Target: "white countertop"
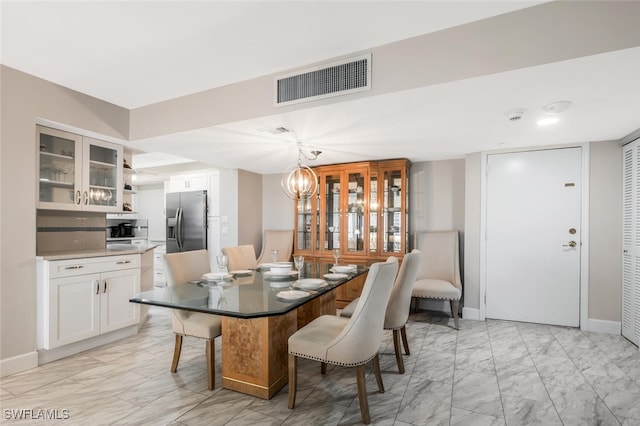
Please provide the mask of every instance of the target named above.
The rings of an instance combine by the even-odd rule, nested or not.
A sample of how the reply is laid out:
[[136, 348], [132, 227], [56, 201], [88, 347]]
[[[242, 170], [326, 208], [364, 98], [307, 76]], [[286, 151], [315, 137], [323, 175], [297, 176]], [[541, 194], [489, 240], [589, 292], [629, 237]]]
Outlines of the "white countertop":
[[60, 252], [42, 253], [36, 257], [37, 259], [48, 260], [64, 260], [84, 258], [110, 256], [137, 254], [142, 254], [150, 250], [152, 250], [158, 245], [154, 244], [114, 244], [116, 245], [111, 245], [107, 248], [76, 251], [64, 252]]

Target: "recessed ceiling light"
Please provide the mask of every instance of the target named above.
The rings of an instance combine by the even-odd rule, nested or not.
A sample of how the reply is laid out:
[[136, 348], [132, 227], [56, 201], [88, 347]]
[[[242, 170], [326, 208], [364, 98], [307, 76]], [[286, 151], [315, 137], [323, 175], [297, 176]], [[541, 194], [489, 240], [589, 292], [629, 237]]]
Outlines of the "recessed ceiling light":
[[276, 135], [290, 132], [290, 130], [285, 127], [281, 126], [273, 128], [265, 128], [258, 130], [261, 132], [270, 133], [268, 134]]
[[505, 114], [508, 119], [513, 122], [518, 121], [522, 118], [526, 110], [522, 109], [516, 109], [506, 112]]
[[546, 117], [541, 119], [537, 121], [537, 125], [540, 126], [546, 126], [554, 124], [558, 122], [560, 118], [551, 116], [550, 117]]
[[568, 109], [572, 104], [572, 102], [568, 101], [560, 101], [556, 102], [550, 103], [543, 107], [543, 111], [550, 113], [560, 113]]

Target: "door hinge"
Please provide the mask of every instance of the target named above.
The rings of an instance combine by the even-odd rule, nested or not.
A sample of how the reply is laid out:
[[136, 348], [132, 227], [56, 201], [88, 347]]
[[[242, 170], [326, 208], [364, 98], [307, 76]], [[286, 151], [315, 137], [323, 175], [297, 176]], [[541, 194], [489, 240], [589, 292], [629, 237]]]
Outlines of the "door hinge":
[[487, 300], [487, 295], [485, 291], [484, 296], [484, 303], [486, 306]]

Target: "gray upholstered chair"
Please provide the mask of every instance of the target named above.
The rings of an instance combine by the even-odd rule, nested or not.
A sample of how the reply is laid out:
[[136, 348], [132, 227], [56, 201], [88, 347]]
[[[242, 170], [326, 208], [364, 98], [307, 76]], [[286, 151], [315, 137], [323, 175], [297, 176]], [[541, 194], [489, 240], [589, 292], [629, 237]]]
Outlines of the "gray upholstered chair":
[[[385, 315], [384, 326], [384, 330], [392, 330], [393, 336], [395, 355], [399, 371], [402, 375], [405, 371], [400, 344], [400, 337], [402, 341], [406, 355], [410, 355], [410, 351], [406, 331], [406, 325], [409, 315], [411, 300], [411, 296], [413, 287], [421, 260], [421, 252], [415, 248], [411, 253], [406, 254], [403, 259], [390, 296]], [[351, 317], [359, 301], [358, 297], [343, 309], [340, 315], [344, 317]]]
[[326, 370], [326, 364], [355, 367], [356, 371], [358, 394], [362, 419], [365, 424], [370, 423], [370, 418], [366, 390], [364, 367], [367, 362], [372, 361], [379, 391], [385, 392], [380, 372], [378, 353], [382, 338], [384, 318], [379, 313], [385, 311], [398, 268], [397, 258], [391, 258], [386, 262], [374, 263], [369, 270], [359, 302], [351, 318], [345, 318], [333, 315], [322, 315], [297, 331], [288, 339], [289, 395], [288, 405], [291, 410], [295, 407], [297, 372], [297, 358], [301, 357], [321, 362], [323, 374]]
[[257, 261], [258, 264], [263, 263], [272, 263], [271, 250], [278, 249], [278, 261], [290, 261], [293, 250], [293, 240], [294, 230], [265, 230], [262, 245], [262, 249]]
[[462, 287], [460, 275], [458, 230], [450, 231], [428, 232], [416, 232], [414, 247], [422, 251], [422, 262], [415, 281], [411, 297], [415, 299], [415, 308], [417, 312], [420, 298], [428, 298], [449, 300], [452, 313], [454, 319], [455, 329], [459, 328], [458, 312], [459, 308], [459, 301], [462, 295]]
[[227, 247], [222, 249], [223, 254], [227, 256], [227, 267], [228, 271], [252, 269], [257, 269], [257, 263], [254, 246], [252, 245], [239, 245], [241, 246]]
[[[213, 390], [215, 378], [215, 338], [221, 335], [221, 320], [219, 316], [215, 315], [176, 309], [172, 309], [172, 326], [175, 336], [174, 356], [171, 368], [172, 373], [176, 373], [179, 360], [184, 336], [190, 336], [206, 340], [206, 352], [208, 376], [208, 389]], [[177, 253], [165, 254], [163, 258], [168, 286], [176, 286], [183, 285], [189, 281], [201, 278], [203, 274], [211, 271], [207, 249]]]

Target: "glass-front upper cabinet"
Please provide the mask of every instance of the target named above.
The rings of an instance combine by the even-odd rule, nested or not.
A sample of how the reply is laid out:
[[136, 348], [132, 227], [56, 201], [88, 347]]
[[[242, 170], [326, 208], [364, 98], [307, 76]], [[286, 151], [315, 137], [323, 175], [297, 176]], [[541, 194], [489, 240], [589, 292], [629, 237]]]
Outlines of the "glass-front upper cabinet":
[[83, 205], [86, 210], [103, 211], [117, 211], [122, 210], [122, 197], [124, 186], [123, 175], [121, 162], [123, 161], [122, 147], [106, 142], [84, 137], [84, 152], [83, 180], [85, 184], [83, 192]]
[[81, 170], [82, 158], [82, 136], [38, 126], [37, 137], [39, 146], [38, 160], [38, 206], [44, 208], [70, 210], [81, 209], [82, 194], [80, 189], [82, 185], [82, 175], [76, 171]]
[[112, 212], [122, 211], [123, 178], [122, 166], [123, 152], [122, 146], [46, 127], [37, 126], [38, 154], [38, 192], [37, 207], [43, 209], [70, 210], [82, 210]]

